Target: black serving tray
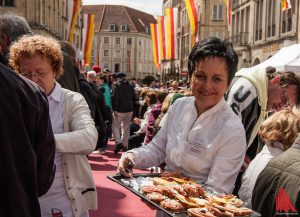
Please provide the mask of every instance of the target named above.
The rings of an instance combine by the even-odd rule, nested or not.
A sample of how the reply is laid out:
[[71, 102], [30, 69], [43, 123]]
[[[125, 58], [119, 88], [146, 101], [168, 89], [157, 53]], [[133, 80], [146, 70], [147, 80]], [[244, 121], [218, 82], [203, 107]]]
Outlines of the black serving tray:
[[[158, 209], [161, 210], [170, 216], [177, 217], [188, 217], [188, 215], [186, 211], [180, 212], [172, 212], [163, 208], [159, 204], [152, 201], [147, 198], [144, 194], [139, 191], [137, 191], [133, 188], [124, 184], [121, 180], [122, 179], [130, 179], [118, 174], [114, 174], [112, 175], [108, 175], [107, 178], [115, 182], [134, 193], [135, 194], [145, 201], [146, 201], [154, 206]], [[132, 175], [134, 178], [141, 177], [160, 177], [160, 173], [136, 173]], [[252, 217], [260, 217], [262, 216], [258, 213], [254, 211], [251, 216]]]
[[[122, 179], [127, 179], [126, 177], [119, 175], [121, 174], [117, 174], [115, 175], [108, 175], [107, 178], [115, 182], [129, 190], [144, 200], [153, 205], [157, 208], [163, 211], [169, 215], [169, 216], [180, 217], [184, 217], [188, 216], [187, 213], [174, 213], [170, 211], [165, 209], [158, 204], [150, 200], [143, 194], [139, 191], [137, 191], [131, 187], [124, 184], [121, 180]], [[144, 174], [133, 174], [133, 177], [137, 178], [138, 177], [158, 177], [161, 175], [158, 173], [148, 173]]]

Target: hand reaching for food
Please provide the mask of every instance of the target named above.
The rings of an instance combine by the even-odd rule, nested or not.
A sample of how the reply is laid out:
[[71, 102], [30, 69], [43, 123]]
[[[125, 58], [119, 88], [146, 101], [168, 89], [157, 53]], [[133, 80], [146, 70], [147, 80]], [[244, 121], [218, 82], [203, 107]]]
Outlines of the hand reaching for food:
[[117, 172], [126, 177], [132, 178], [132, 170], [135, 165], [134, 158], [134, 154], [132, 153], [124, 153], [119, 160], [118, 165]]

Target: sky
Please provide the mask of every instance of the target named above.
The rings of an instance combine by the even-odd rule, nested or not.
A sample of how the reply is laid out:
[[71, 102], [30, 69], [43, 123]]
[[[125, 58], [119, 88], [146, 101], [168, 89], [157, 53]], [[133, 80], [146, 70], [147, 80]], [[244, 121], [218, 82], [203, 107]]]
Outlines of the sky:
[[122, 5], [126, 6], [151, 14], [156, 17], [162, 15], [162, 8], [163, 0], [83, 0], [83, 4], [86, 5], [95, 5], [99, 4], [114, 5]]

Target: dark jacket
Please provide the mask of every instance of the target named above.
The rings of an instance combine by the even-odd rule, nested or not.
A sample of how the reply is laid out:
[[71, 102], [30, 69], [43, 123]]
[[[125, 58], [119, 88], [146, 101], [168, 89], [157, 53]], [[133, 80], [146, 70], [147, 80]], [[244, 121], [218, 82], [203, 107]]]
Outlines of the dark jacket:
[[35, 84], [27, 79], [20, 76], [5, 66], [0, 63], [0, 161], [0, 169], [1, 173], [0, 184], [0, 217], [40, 217], [40, 209], [37, 196], [41, 196], [47, 192], [51, 185], [54, 177], [55, 171], [54, 167], [55, 145], [49, 114], [47, 98]]
[[133, 110], [135, 101], [137, 101], [135, 92], [133, 86], [125, 79], [121, 79], [114, 85], [112, 87], [112, 101], [113, 111], [119, 112], [122, 113], [132, 112]]
[[105, 99], [103, 93], [98, 89], [96, 84], [94, 83], [89, 83], [93, 90], [96, 94], [96, 104], [95, 117], [94, 119], [96, 127], [99, 133], [98, 141], [99, 140], [104, 140], [107, 138], [106, 131], [106, 127], [105, 122], [107, 121], [111, 122], [112, 118], [111, 112], [109, 108], [105, 103]]
[[95, 117], [96, 107], [96, 97], [97, 97], [95, 92], [88, 82], [80, 73], [78, 68], [76, 67], [74, 68], [80, 91], [81, 95], [82, 94], [86, 101], [88, 105], [91, 112], [91, 116], [94, 120]]
[[262, 217], [279, 216], [286, 216], [288, 212], [293, 213], [289, 216], [300, 216], [300, 147], [300, 135], [296, 140], [294, 145], [289, 149], [270, 161], [265, 168], [259, 175], [254, 188], [252, 198], [252, 209], [262, 214]]
[[73, 63], [70, 58], [68, 54], [64, 52], [62, 52], [63, 56], [63, 72], [62, 76], [56, 81], [64, 88], [75, 92], [80, 92], [78, 82], [76, 78], [75, 72], [75, 68]]

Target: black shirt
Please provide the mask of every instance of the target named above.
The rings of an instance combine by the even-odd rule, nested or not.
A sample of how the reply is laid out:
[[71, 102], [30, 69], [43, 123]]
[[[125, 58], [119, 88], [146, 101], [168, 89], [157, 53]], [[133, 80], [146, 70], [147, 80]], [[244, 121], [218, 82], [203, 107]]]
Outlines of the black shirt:
[[46, 193], [52, 184], [55, 172], [54, 166], [55, 144], [49, 116], [48, 103], [45, 94], [31, 81], [18, 75], [5, 66], [0, 63], [0, 169], [1, 173], [0, 184], [0, 217], [40, 217], [40, 209], [38, 201], [38, 197]]
[[113, 111], [119, 112], [122, 113], [132, 112], [134, 107], [134, 103], [137, 101], [135, 92], [133, 87], [129, 83], [126, 79], [123, 79], [116, 82], [116, 83], [112, 88], [112, 103]]

